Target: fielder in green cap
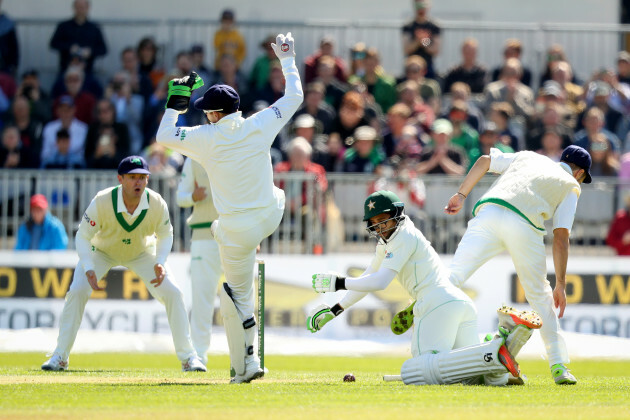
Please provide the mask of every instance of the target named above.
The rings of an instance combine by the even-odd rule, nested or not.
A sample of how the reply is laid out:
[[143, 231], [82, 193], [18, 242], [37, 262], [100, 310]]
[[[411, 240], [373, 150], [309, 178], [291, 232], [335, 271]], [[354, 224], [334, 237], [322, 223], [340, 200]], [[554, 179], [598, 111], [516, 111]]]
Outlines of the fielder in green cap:
[[321, 305], [313, 310], [307, 320], [308, 329], [313, 333], [371, 292], [383, 290], [396, 278], [416, 301], [413, 306], [413, 317], [402, 321], [413, 325], [411, 352], [413, 357], [405, 362], [401, 369], [401, 379], [407, 384], [427, 384], [474, 383], [483, 377], [482, 383], [490, 385], [505, 385], [508, 381], [508, 372], [517, 378], [520, 374], [518, 365], [508, 350], [511, 343], [500, 334], [481, 345], [478, 337], [476, 308], [468, 296], [449, 281], [449, 274], [435, 250], [404, 212], [404, 203], [392, 191], [376, 191], [364, 201], [364, 219], [369, 234], [377, 239], [376, 252], [369, 266], [361, 276], [355, 278], [326, 273], [313, 274], [312, 282], [315, 292], [322, 293], [348, 290], [341, 300], [333, 306]]

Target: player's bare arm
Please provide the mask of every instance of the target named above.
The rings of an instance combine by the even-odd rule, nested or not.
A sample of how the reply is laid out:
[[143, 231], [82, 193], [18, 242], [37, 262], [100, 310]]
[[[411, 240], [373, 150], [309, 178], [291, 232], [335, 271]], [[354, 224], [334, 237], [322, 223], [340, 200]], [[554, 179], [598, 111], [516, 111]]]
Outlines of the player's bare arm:
[[566, 305], [566, 294], [565, 290], [566, 282], [566, 272], [569, 250], [569, 230], [565, 228], [555, 228], [552, 235], [554, 235], [552, 249], [554, 265], [556, 277], [556, 284], [553, 292], [554, 306], [559, 309], [558, 319], [563, 317], [563, 316]]
[[457, 214], [463, 207], [464, 201], [478, 182], [488, 171], [490, 167], [490, 156], [486, 155], [482, 155], [475, 163], [464, 179], [458, 190], [450, 199], [444, 211], [447, 214]]

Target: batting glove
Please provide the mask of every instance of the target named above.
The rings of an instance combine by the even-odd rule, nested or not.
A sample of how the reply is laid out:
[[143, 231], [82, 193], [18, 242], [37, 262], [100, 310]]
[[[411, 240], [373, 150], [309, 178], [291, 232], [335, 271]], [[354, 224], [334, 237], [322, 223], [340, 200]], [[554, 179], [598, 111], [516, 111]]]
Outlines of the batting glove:
[[338, 304], [334, 305], [332, 308], [324, 304], [322, 304], [314, 309], [311, 313], [307, 319], [307, 326], [308, 330], [314, 333], [322, 329], [324, 325], [333, 319], [345, 310]]
[[282, 34], [277, 35], [276, 43], [271, 43], [271, 46], [275, 53], [277, 57], [281, 60], [288, 57], [295, 57], [294, 40], [290, 32], [288, 32], [286, 36]]
[[189, 75], [182, 78], [170, 80], [168, 84], [168, 96], [166, 106], [166, 108], [174, 109], [180, 113], [184, 113], [188, 110], [191, 93], [195, 90], [204, 85], [204, 82], [196, 72], [192, 71]]
[[336, 274], [328, 273], [326, 274], [314, 274], [312, 277], [312, 285], [314, 290], [319, 293], [334, 292], [338, 290], [345, 290], [345, 282], [346, 278]]

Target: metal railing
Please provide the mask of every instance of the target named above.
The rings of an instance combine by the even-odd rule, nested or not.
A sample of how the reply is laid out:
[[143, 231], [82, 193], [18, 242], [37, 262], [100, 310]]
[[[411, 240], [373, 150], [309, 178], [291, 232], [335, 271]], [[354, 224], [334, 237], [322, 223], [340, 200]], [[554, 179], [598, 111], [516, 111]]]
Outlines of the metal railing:
[[[439, 253], [449, 254], [454, 252], [466, 228], [474, 204], [494, 179], [487, 175], [473, 191], [466, 203], [466, 209], [455, 216], [446, 216], [443, 211], [447, 201], [460, 184], [462, 177], [428, 176], [416, 179], [391, 179], [359, 174], [328, 173], [328, 189], [322, 192], [313, 175], [295, 172], [275, 174], [275, 184], [283, 186], [287, 200], [285, 215], [278, 229], [260, 245], [264, 253], [283, 254], [298, 254], [350, 252], [373, 252], [374, 240], [368, 237], [362, 217], [365, 197], [376, 189], [394, 190], [406, 204], [406, 212]], [[117, 184], [116, 171], [62, 171], [0, 170], [0, 249], [13, 249], [18, 226], [28, 218], [30, 196], [38, 192], [48, 197], [51, 212], [62, 221], [70, 238], [70, 248], [83, 213], [98, 190]], [[630, 192], [630, 183], [622, 183], [615, 178], [601, 178], [583, 187], [576, 214], [571, 239], [574, 253], [576, 248], [584, 253], [613, 253], [605, 244], [605, 238], [615, 211], [623, 205], [622, 195]], [[169, 206], [175, 236], [174, 252], [189, 251], [191, 233], [185, 222], [191, 210], [176, 206], [177, 178], [151, 175], [149, 187], [160, 193]]]
[[[441, 73], [461, 60], [461, 42], [468, 37], [479, 39], [478, 61], [491, 69], [501, 63], [505, 39], [518, 37], [523, 43], [523, 64], [531, 69], [535, 86], [546, 62], [545, 51], [552, 43], [560, 43], [563, 47], [577, 77], [587, 79], [596, 69], [615, 66], [617, 52], [625, 46], [624, 35], [630, 31], [630, 25], [557, 24], [448, 21], [441, 21], [442, 33], [442, 49], [434, 64]], [[267, 35], [289, 30], [296, 36], [297, 63], [302, 63], [305, 57], [317, 50], [322, 35], [329, 35], [337, 40], [336, 53], [347, 61], [352, 44], [361, 41], [379, 50], [382, 64], [389, 73], [397, 76], [402, 74], [404, 58], [402, 48], [401, 27], [406, 22], [350, 21], [318, 21], [314, 20], [288, 21], [239, 21], [238, 28], [244, 36], [248, 49], [242, 68], [246, 74], [262, 51], [258, 45]], [[118, 19], [114, 20], [99, 20], [109, 51], [107, 57], [96, 61], [96, 73], [104, 82], [120, 68], [119, 53], [127, 46], [135, 47], [143, 36], [153, 36], [160, 47], [159, 62], [168, 70], [174, 66], [174, 57], [178, 51], [187, 50], [196, 42], [206, 46], [208, 64], [213, 62], [212, 38], [218, 27], [218, 21], [195, 19], [135, 20]], [[17, 19], [17, 27], [21, 50], [21, 69], [39, 68], [45, 86], [51, 86], [58, 69], [58, 54], [48, 46], [58, 21], [50, 19]]]

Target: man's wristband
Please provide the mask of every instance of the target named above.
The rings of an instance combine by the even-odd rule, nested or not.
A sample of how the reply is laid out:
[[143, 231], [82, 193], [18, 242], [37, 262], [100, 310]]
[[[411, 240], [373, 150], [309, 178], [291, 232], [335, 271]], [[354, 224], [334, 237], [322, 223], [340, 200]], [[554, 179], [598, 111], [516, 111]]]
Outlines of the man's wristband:
[[344, 310], [344, 308], [338, 303], [331, 307], [330, 309], [332, 313], [336, 316], [337, 316], [343, 312]]
[[467, 195], [463, 194], [463, 193], [458, 191], [457, 194], [460, 195], [465, 199], [467, 198]]
[[335, 285], [335, 289], [338, 290], [346, 290], [346, 284], [345, 286], [346, 277], [337, 277]]

